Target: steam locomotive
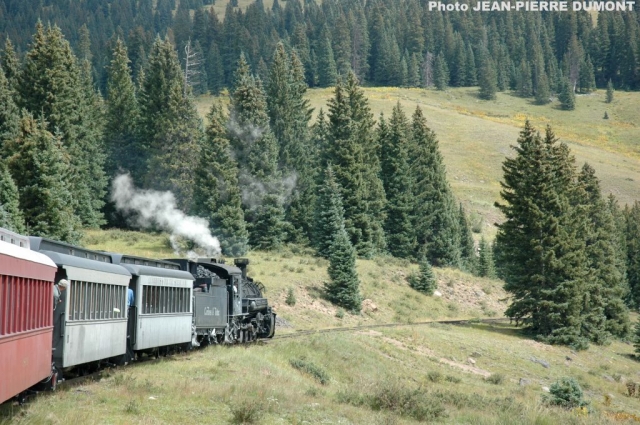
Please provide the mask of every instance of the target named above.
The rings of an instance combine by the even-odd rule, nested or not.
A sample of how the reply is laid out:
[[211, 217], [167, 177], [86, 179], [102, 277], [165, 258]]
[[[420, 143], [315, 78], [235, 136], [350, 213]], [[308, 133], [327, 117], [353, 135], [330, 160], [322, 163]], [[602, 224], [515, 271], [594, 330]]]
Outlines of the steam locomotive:
[[[274, 336], [276, 316], [264, 295], [264, 287], [247, 276], [248, 259], [236, 259], [233, 266], [212, 258], [159, 260], [91, 250], [40, 237], [26, 237], [0, 228], [0, 377], [0, 403], [15, 397], [20, 398], [29, 389], [35, 386], [54, 389], [59, 379], [68, 374], [84, 374], [105, 365], [124, 365], [142, 356], [157, 356], [210, 344], [249, 342]], [[65, 280], [70, 284], [54, 298], [54, 284]]]

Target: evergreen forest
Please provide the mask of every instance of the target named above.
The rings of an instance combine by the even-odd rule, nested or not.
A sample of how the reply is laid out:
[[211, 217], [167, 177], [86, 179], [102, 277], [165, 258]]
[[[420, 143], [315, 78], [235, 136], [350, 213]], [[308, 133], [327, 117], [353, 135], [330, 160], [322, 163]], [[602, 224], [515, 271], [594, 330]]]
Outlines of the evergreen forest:
[[[478, 87], [478, 101], [491, 101], [502, 90], [543, 105], [556, 96], [565, 110], [577, 108], [575, 95], [606, 88], [609, 103], [615, 90], [640, 90], [639, 13], [599, 13], [596, 20], [587, 12], [539, 13], [447, 13], [427, 11], [425, 3], [414, 0], [274, 1], [269, 10], [258, 0], [243, 10], [229, 3], [224, 16], [217, 16], [206, 0], [19, 1], [0, 1], [0, 33], [6, 36], [0, 54], [0, 226], [20, 232], [81, 244], [83, 228], [130, 227], [128, 217], [116, 209], [109, 187], [117, 175], [128, 174], [138, 188], [172, 192], [181, 210], [206, 219], [225, 256], [243, 256], [251, 249], [274, 250], [286, 244], [307, 245], [329, 261], [326, 297], [346, 310], [357, 312], [362, 308], [355, 259], [388, 255], [420, 263], [420, 273], [408, 282], [416, 290], [433, 295], [437, 285], [431, 266], [456, 268], [481, 276], [499, 276], [513, 299], [506, 313], [540, 340], [580, 348], [630, 335], [629, 310], [640, 306], [640, 204], [620, 206], [613, 195], [603, 194], [593, 166], [578, 165], [568, 148], [548, 126], [541, 135], [528, 121], [503, 165], [501, 201], [495, 205], [503, 216], [493, 245], [483, 238], [476, 248], [468, 213], [452, 192], [437, 137], [420, 106], [407, 111], [398, 103], [389, 114], [375, 116], [362, 86], [418, 87], [444, 91], [447, 87]], [[327, 108], [313, 112], [306, 94], [310, 87], [331, 87]], [[218, 94], [203, 121], [196, 108], [195, 97], [204, 93]]]

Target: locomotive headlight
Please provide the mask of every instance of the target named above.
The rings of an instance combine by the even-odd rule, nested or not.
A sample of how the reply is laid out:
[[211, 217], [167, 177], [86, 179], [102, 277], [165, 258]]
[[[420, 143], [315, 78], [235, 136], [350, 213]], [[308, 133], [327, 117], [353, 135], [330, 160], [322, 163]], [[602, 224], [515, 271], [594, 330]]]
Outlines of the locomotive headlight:
[[257, 306], [255, 301], [251, 301], [250, 305], [251, 309], [255, 309], [256, 307]]

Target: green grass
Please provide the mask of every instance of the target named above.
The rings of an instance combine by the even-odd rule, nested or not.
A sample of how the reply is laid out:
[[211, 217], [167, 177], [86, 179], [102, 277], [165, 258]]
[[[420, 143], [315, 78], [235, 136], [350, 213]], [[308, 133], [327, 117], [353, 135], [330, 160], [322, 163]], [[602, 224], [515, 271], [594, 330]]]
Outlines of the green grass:
[[[409, 116], [418, 105], [422, 108], [430, 126], [437, 132], [449, 179], [455, 193], [470, 213], [477, 213], [483, 218], [482, 231], [491, 238], [495, 232], [494, 223], [503, 219], [493, 204], [498, 201], [502, 174], [501, 166], [505, 156], [512, 155], [511, 145], [515, 143], [526, 118], [542, 131], [549, 123], [561, 140], [568, 143], [580, 166], [586, 161], [592, 165], [601, 181], [604, 196], [612, 193], [624, 204], [640, 200], [640, 128], [637, 124], [640, 92], [616, 92], [614, 103], [605, 104], [605, 90], [599, 90], [590, 95], [578, 96], [576, 111], [559, 111], [557, 101], [544, 106], [534, 105], [530, 99], [523, 99], [508, 93], [498, 93], [497, 101], [483, 101], [477, 98], [477, 88], [450, 89], [444, 92], [432, 90], [397, 88], [363, 88], [376, 118], [382, 112], [389, 117], [394, 105], [399, 101]], [[316, 115], [320, 108], [327, 110], [326, 103], [332, 96], [332, 89], [309, 89], [308, 97]], [[198, 98], [198, 109], [204, 115], [212, 101], [211, 97]], [[609, 113], [610, 120], [602, 119], [605, 111]]]
[[[250, 274], [259, 278], [267, 287], [267, 295], [276, 312], [294, 327], [277, 329], [277, 335], [299, 330], [393, 322], [405, 323], [399, 328], [383, 328], [306, 336], [241, 347], [214, 347], [106, 372], [101, 380], [43, 395], [21, 409], [14, 407], [0, 412], [0, 424], [13, 412], [11, 424], [83, 423], [88, 424], [260, 423], [265, 424], [338, 423], [365, 424], [412, 424], [421, 421], [454, 424], [585, 424], [626, 423], [640, 417], [640, 399], [627, 394], [626, 383], [637, 380], [638, 362], [633, 358], [633, 345], [618, 342], [576, 353], [567, 348], [545, 345], [525, 338], [518, 329], [506, 324], [487, 325], [474, 322], [465, 326], [443, 325], [415, 325], [411, 323], [434, 318], [485, 316], [486, 309], [504, 310], [504, 294], [499, 280], [479, 279], [457, 270], [433, 268], [444, 297], [427, 297], [409, 288], [405, 278], [417, 265], [391, 258], [358, 261], [357, 265], [366, 301], [363, 314], [336, 317], [337, 309], [323, 299], [322, 284], [326, 277], [327, 261], [311, 256], [307, 249], [292, 246], [277, 252], [250, 252]], [[164, 235], [117, 231], [90, 231], [85, 238], [86, 246], [142, 255], [158, 253], [160, 257], [171, 257]], [[564, 377], [574, 378], [582, 388], [591, 410], [567, 410], [547, 404], [543, 388]], [[287, 292], [294, 286], [297, 300], [293, 307], [286, 304]], [[531, 358], [546, 360], [551, 367], [545, 368]], [[528, 381], [526, 386], [518, 385], [521, 379]]]
[[[514, 329], [507, 326], [420, 326], [369, 332], [327, 334], [295, 340], [277, 340], [247, 347], [215, 347], [110, 372], [100, 381], [46, 395], [29, 404], [12, 421], [17, 424], [62, 423], [110, 423], [115, 424], [180, 423], [189, 424], [262, 423], [266, 424], [333, 423], [373, 424], [378, 423], [410, 424], [422, 420], [451, 424], [608, 424], [614, 414], [627, 418], [640, 414], [640, 399], [628, 397], [623, 383], [610, 381], [587, 371], [607, 362], [627, 379], [634, 377], [638, 363], [628, 357], [631, 347], [621, 343], [574, 354], [569, 349], [533, 343], [520, 337]], [[549, 406], [544, 401], [543, 386], [548, 387], [565, 375], [579, 380], [592, 409], [591, 414]], [[331, 372], [331, 380], [323, 386], [312, 373], [302, 373], [289, 360], [302, 358], [308, 364]], [[477, 370], [501, 375], [503, 379], [499, 385], [488, 381]], [[465, 359], [473, 352], [481, 353], [474, 368], [469, 371]], [[531, 354], [552, 364], [548, 370], [530, 361]], [[433, 380], [434, 371], [453, 378]], [[520, 378], [530, 379], [529, 386], [517, 385]]]

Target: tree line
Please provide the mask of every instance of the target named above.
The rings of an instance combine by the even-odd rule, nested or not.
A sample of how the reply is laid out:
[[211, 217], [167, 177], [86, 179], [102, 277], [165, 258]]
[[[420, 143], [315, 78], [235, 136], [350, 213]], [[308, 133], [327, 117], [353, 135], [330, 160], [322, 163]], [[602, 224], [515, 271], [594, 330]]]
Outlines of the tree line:
[[367, 258], [388, 253], [401, 258], [423, 259], [432, 264], [476, 271], [476, 257], [466, 213], [451, 193], [437, 139], [418, 107], [409, 118], [398, 103], [389, 118], [381, 115], [376, 122], [354, 72], [338, 80], [326, 112], [320, 109], [314, 122], [306, 96], [305, 68], [296, 51], [280, 43], [275, 47], [266, 82], [253, 72], [243, 53], [238, 58], [228, 107], [216, 99], [209, 111], [205, 127], [196, 109], [173, 43], [157, 36], [144, 69], [134, 81], [126, 44], [117, 39], [108, 68], [107, 88], [104, 98], [93, 86], [88, 60], [76, 56], [58, 27], [39, 23], [24, 62], [6, 48], [0, 74], [0, 155], [0, 225], [22, 232], [78, 243], [82, 227], [127, 226], [127, 221], [108, 199], [109, 182], [119, 173], [128, 173], [139, 187], [173, 192], [181, 209], [208, 218], [212, 232], [220, 238], [224, 255], [244, 255], [249, 248], [274, 249], [285, 243], [311, 244], [320, 255], [330, 258], [337, 234], [342, 244], [342, 251]]
[[300, 0], [276, 1], [267, 9], [261, 0], [257, 0], [242, 11], [233, 0], [228, 3], [223, 17], [217, 16], [209, 4], [213, 0], [119, 0], [74, 2], [51, 0], [46, 3], [5, 0], [0, 3], [0, 31], [13, 41], [18, 51], [26, 51], [31, 30], [38, 19], [59, 25], [68, 36], [77, 54], [90, 60], [95, 81], [102, 92], [106, 90], [107, 70], [116, 40], [126, 41], [135, 81], [148, 60], [157, 34], [173, 41], [184, 65], [185, 47], [189, 42], [197, 64], [196, 94], [208, 91], [214, 93], [233, 86], [236, 60], [243, 51], [251, 68], [265, 81], [276, 44], [282, 41], [288, 48], [295, 48], [304, 67], [306, 84], [311, 87], [332, 87], [339, 75], [344, 78], [353, 70], [361, 83], [378, 86], [443, 87], [482, 86], [481, 97], [491, 99], [497, 91], [512, 90], [522, 97], [534, 98], [537, 103], [547, 103], [553, 93], [564, 96], [567, 91], [587, 93], [598, 87], [604, 88], [610, 80], [616, 89], [640, 90], [639, 12], [599, 12], [596, 24], [587, 11], [485, 13], [428, 11], [427, 3], [414, 0]]

